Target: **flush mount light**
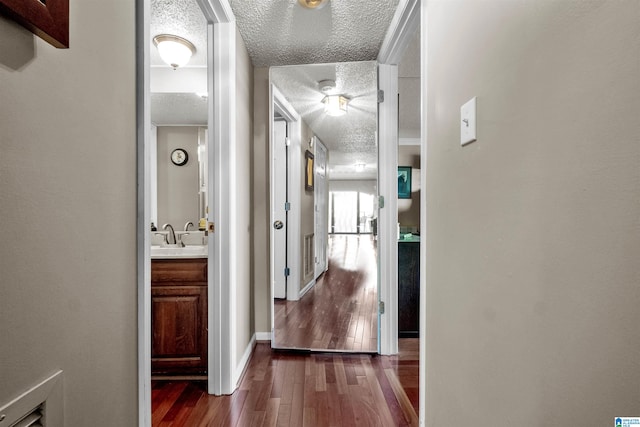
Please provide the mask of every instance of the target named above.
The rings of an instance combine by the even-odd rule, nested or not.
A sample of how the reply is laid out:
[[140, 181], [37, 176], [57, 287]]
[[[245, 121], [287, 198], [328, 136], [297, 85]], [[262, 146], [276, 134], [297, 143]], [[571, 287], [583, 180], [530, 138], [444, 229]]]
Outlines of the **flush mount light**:
[[321, 92], [328, 95], [331, 92], [335, 90], [336, 86], [336, 84], [334, 80], [323, 80], [318, 82], [318, 87]]
[[320, 9], [326, 5], [329, 1], [330, 0], [298, 0], [301, 5], [306, 8], [311, 9]]
[[187, 40], [178, 36], [165, 34], [161, 34], [154, 37], [153, 41], [158, 50], [160, 56], [164, 62], [176, 69], [187, 64], [196, 50], [195, 46]]
[[325, 105], [324, 109], [326, 114], [332, 116], [341, 116], [346, 114], [348, 105], [349, 99], [342, 95], [326, 95], [322, 101]]

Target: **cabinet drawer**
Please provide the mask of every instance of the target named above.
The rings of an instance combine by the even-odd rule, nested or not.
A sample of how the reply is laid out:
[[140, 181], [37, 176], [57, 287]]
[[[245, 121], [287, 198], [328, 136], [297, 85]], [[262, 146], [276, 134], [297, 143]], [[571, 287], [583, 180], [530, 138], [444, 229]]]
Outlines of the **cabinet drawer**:
[[158, 282], [207, 282], [207, 259], [166, 259], [164, 260], [152, 260], [151, 267], [151, 280], [154, 285]]

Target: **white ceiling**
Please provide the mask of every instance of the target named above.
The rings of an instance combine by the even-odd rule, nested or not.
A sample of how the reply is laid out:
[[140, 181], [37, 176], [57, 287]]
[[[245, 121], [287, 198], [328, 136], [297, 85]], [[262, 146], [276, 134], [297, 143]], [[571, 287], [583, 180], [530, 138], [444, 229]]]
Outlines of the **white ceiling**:
[[230, 2], [240, 32], [246, 44], [254, 66], [264, 66], [344, 62], [375, 60], [390, 23], [400, 0], [334, 0], [321, 9], [308, 9], [300, 6], [297, 0], [261, 0], [257, 1], [231, 0]]

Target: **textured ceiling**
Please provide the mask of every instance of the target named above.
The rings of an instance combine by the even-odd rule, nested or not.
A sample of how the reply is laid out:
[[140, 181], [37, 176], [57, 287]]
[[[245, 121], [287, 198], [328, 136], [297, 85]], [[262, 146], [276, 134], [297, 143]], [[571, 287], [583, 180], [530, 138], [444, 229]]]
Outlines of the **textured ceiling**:
[[152, 123], [159, 126], [166, 125], [190, 125], [207, 126], [207, 99], [193, 93], [151, 93], [151, 106], [150, 111]]
[[[270, 80], [281, 92], [311, 129], [329, 149], [329, 164], [332, 179], [374, 179], [377, 174], [377, 150], [376, 139], [377, 117], [377, 66], [374, 61], [362, 62], [274, 67], [270, 70]], [[321, 101], [325, 95], [318, 89], [318, 82], [326, 79], [335, 80], [336, 88], [330, 93], [346, 95], [350, 100], [347, 114], [339, 117], [328, 116], [324, 112], [324, 106]], [[360, 163], [366, 164], [365, 171], [356, 174], [354, 165]]]
[[390, 23], [400, 0], [334, 0], [321, 9], [312, 10], [300, 6], [297, 0], [261, 0], [257, 1], [239, 0], [231, 0], [230, 3], [240, 32], [245, 42], [254, 66], [266, 66], [375, 60]]
[[190, 41], [196, 47], [196, 51], [189, 63], [189, 66], [207, 66], [207, 60], [206, 51], [207, 43], [206, 20], [200, 8], [195, 0], [151, 0], [150, 44], [152, 44], [151, 51], [151, 66], [158, 66], [169, 67], [160, 58], [156, 48], [153, 45], [153, 38], [160, 34], [168, 34], [180, 36]]
[[[150, 49], [150, 61], [152, 68], [171, 68], [162, 61], [152, 41], [155, 36], [161, 34], [168, 34], [180, 36], [190, 41], [196, 47], [196, 51], [189, 62], [188, 67], [207, 67], [207, 41], [206, 20], [200, 8], [195, 0], [151, 0], [150, 42], [152, 45]], [[173, 92], [175, 93], [151, 93], [151, 122], [157, 125], [173, 125], [180, 124], [189, 125], [194, 124], [207, 125], [207, 104], [204, 99], [192, 93]], [[151, 79], [157, 76], [151, 73]], [[174, 73], [180, 73], [180, 69]]]

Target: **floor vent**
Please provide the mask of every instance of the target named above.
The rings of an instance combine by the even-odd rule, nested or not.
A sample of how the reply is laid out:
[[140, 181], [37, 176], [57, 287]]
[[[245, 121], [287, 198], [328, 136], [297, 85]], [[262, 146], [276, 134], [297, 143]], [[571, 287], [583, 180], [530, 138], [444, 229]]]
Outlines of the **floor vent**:
[[48, 378], [25, 392], [7, 404], [0, 407], [0, 427], [61, 427], [64, 425], [63, 410], [62, 371], [59, 371]]
[[304, 236], [304, 250], [303, 254], [304, 270], [304, 276], [306, 277], [313, 274], [315, 262], [314, 261], [314, 234], [312, 233]]

